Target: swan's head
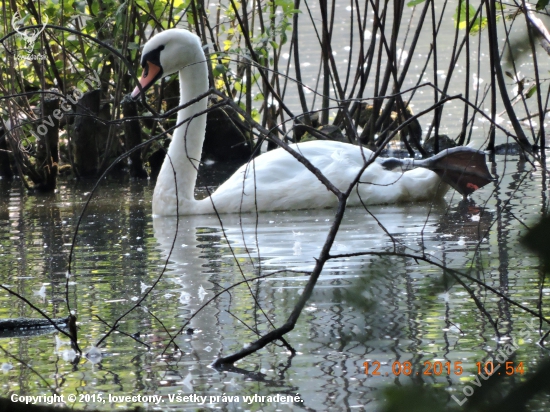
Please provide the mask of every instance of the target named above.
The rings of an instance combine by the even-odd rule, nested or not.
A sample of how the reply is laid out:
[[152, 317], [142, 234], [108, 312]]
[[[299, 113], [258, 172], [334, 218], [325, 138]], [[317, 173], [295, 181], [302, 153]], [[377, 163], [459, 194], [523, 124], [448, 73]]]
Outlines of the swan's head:
[[[199, 37], [185, 29], [170, 29], [154, 35], [145, 45], [142, 52], [141, 63], [143, 70], [142, 76], [139, 80], [143, 93], [149, 88], [160, 78], [177, 72], [187, 66], [195, 64], [205, 59], [201, 44]], [[137, 86], [132, 93], [130, 97], [135, 98], [139, 95], [140, 91]]]

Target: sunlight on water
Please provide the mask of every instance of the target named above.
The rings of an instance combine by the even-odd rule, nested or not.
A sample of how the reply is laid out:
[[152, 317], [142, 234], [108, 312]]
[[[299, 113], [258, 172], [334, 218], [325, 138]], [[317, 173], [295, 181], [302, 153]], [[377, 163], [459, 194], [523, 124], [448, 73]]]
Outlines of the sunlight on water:
[[[94, 356], [74, 364], [75, 354], [65, 337], [54, 331], [19, 338], [16, 334], [0, 338], [2, 371], [0, 377], [5, 394], [38, 395], [50, 392], [43, 380], [62, 394], [163, 395], [163, 408], [197, 408], [197, 403], [170, 403], [168, 395], [197, 393], [205, 396], [299, 394], [308, 408], [321, 409], [362, 407], [375, 411], [377, 389], [421, 379], [461, 398], [463, 386], [477, 374], [476, 362], [485, 362], [497, 349], [495, 329], [471, 297], [481, 301], [503, 338], [519, 339], [518, 332], [530, 316], [467, 279], [463, 288], [452, 276], [442, 276], [441, 268], [414, 260], [410, 255], [421, 256], [468, 274], [536, 311], [539, 260], [518, 246], [518, 237], [541, 213], [541, 190], [539, 177], [513, 157], [504, 165], [502, 156], [494, 173], [502, 178], [500, 185], [487, 187], [473, 195], [476, 204], [462, 205], [453, 191], [443, 203], [369, 207], [376, 220], [362, 208], [348, 209], [331, 253], [339, 256], [328, 262], [295, 330], [285, 337], [299, 354], [292, 358], [281, 345], [271, 345], [238, 363], [235, 371], [218, 373], [207, 366], [219, 356], [230, 354], [271, 329], [269, 322], [279, 326], [285, 322], [304, 287], [334, 217], [331, 210], [300, 211], [222, 216], [223, 230], [215, 216], [151, 219], [151, 186], [140, 183], [104, 183], [83, 218], [75, 246], [68, 293], [70, 308], [78, 313], [80, 346], [88, 352], [120, 315], [131, 309], [148, 290], [150, 295], [124, 319]], [[53, 317], [67, 316], [65, 288], [68, 258], [75, 225], [90, 188], [85, 185], [64, 185], [56, 195], [28, 196], [20, 187], [3, 184], [0, 205], [0, 264], [2, 283]], [[0, 297], [2, 318], [39, 317], [26, 303], [4, 292]], [[543, 355], [533, 335], [521, 341], [515, 359], [529, 370]], [[424, 375], [426, 362], [462, 362], [462, 374]], [[412, 376], [396, 376], [392, 369], [393, 362], [411, 362]], [[364, 362], [380, 362], [380, 376], [365, 375]], [[268, 277], [221, 292], [237, 282], [271, 273]], [[90, 401], [88, 408], [127, 405], [114, 399], [112, 404]], [[170, 348], [162, 355], [167, 343], [175, 333], [180, 353]], [[157, 286], [151, 290], [171, 249], [170, 261]], [[217, 294], [217, 298], [206, 306], [187, 324], [186, 320]], [[397, 251], [398, 256], [376, 256], [368, 253]], [[232, 405], [235, 410], [247, 409], [243, 402]], [[509, 383], [517, 382], [522, 376], [511, 376]], [[19, 360], [32, 365], [33, 371], [23, 366]], [[367, 255], [347, 256], [358, 251]]]

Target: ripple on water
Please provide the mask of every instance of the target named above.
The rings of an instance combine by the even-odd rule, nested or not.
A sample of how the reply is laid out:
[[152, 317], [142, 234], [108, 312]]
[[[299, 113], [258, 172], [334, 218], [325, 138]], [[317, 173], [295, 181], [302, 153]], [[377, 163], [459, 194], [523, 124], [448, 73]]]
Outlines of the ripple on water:
[[[256, 216], [223, 216], [225, 234], [214, 216], [181, 217], [178, 235], [166, 271], [153, 291], [173, 241], [176, 218], [150, 219], [151, 188], [145, 184], [105, 184], [85, 215], [75, 243], [68, 298], [79, 319], [79, 341], [82, 348], [93, 347], [117, 318], [135, 305], [147, 292], [151, 295], [121, 321], [120, 328], [106, 339], [99, 363], [81, 360], [77, 367], [70, 364], [75, 355], [65, 338], [57, 334], [2, 339], [2, 347], [25, 361], [52, 384], [59, 383], [61, 393], [73, 393], [76, 387], [85, 393], [146, 394], [202, 393], [207, 394], [299, 393], [313, 409], [338, 408], [340, 398], [346, 397], [353, 406], [373, 402], [375, 391], [398, 380], [403, 384], [411, 381], [411, 377], [393, 376], [392, 363], [410, 361], [414, 371], [422, 371], [426, 361], [462, 362], [465, 374], [432, 376], [426, 381], [460, 394], [465, 380], [473, 378], [477, 362], [486, 360], [496, 349], [495, 334], [489, 319], [478, 310], [472, 296], [481, 301], [498, 324], [501, 335], [515, 337], [528, 318], [523, 312], [481, 289], [474, 280], [479, 279], [529, 307], [536, 308], [539, 267], [538, 259], [517, 246], [517, 239], [525, 229], [522, 222], [532, 222], [540, 207], [540, 187], [537, 179], [525, 179], [518, 194], [514, 189], [524, 174], [508, 171], [491, 197], [489, 189], [476, 194], [477, 203], [458, 207], [450, 192], [447, 203], [370, 207], [378, 222], [362, 209], [349, 209], [330, 253], [341, 256], [327, 262], [298, 325], [286, 338], [300, 354], [291, 360], [283, 347], [272, 345], [238, 363], [240, 368], [254, 370], [261, 364], [262, 382], [251, 381], [239, 374], [215, 372], [207, 366], [221, 354], [231, 353], [272, 328], [250, 295], [252, 291], [270, 321], [279, 326], [287, 319], [306, 284], [334, 216], [331, 210], [267, 213]], [[15, 188], [8, 189], [9, 196], [0, 196], [0, 281], [52, 316], [66, 315], [66, 279], [68, 255], [73, 239], [73, 230], [88, 189], [66, 186], [53, 196], [32, 197]], [[41, 394], [44, 384], [25, 368], [15, 367], [0, 375], [6, 389], [23, 394]], [[21, 301], [4, 293], [0, 295], [0, 311], [2, 318], [37, 315]], [[443, 277], [441, 269], [414, 260], [404, 254], [425, 255], [439, 264], [470, 274], [466, 290], [451, 276]], [[274, 275], [224, 292], [188, 323], [184, 322], [210, 298], [239, 281], [275, 271]], [[538, 347], [526, 340], [516, 355], [525, 361], [541, 357]], [[184, 333], [175, 339], [181, 352], [168, 351], [161, 356], [169, 335], [183, 328]], [[363, 362], [380, 361], [380, 377], [365, 376]], [[374, 256], [367, 253], [395, 251], [400, 256]], [[347, 256], [360, 250], [367, 255]], [[0, 362], [13, 362], [6, 356]]]

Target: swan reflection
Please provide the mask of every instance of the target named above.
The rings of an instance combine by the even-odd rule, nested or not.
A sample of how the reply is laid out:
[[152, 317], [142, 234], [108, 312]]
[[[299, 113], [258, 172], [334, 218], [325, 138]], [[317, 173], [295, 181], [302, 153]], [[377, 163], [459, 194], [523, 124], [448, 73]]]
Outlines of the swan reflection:
[[[254, 337], [243, 323], [254, 331], [264, 331], [269, 329], [267, 322], [258, 311], [249, 295], [251, 290], [275, 324], [283, 322], [292, 309], [294, 300], [308, 279], [308, 271], [312, 269], [333, 221], [333, 210], [318, 210], [220, 216], [207, 215], [176, 217], [158, 217], [153, 220], [154, 233], [164, 257], [170, 256], [169, 272], [164, 276], [176, 286], [172, 299], [179, 299], [180, 317], [183, 323], [217, 293], [237, 282], [273, 271], [282, 271], [259, 282], [254, 282], [250, 291], [221, 294], [217, 299], [202, 309], [187, 326], [199, 332], [191, 339], [185, 335], [178, 342], [187, 338], [197, 358], [209, 363], [230, 349], [225, 344], [249, 342]], [[483, 232], [492, 219], [492, 214], [477, 207], [447, 209], [445, 203], [435, 205], [423, 204], [372, 207], [368, 209], [376, 218], [362, 208], [348, 208], [331, 251], [333, 255], [361, 252], [394, 251], [408, 253], [427, 254], [453, 268], [463, 269], [469, 254], [457, 242], [462, 237], [469, 243], [479, 241], [478, 233]], [[354, 256], [328, 260], [320, 278], [311, 301], [343, 304], [340, 288], [350, 288], [360, 284], [361, 279], [369, 276], [369, 265], [375, 256]], [[416, 276], [422, 276], [423, 271], [413, 259], [409, 259], [406, 270], [416, 270]], [[392, 285], [380, 286], [380, 297], [393, 294]], [[346, 330], [364, 330], [364, 324], [346, 324]]]

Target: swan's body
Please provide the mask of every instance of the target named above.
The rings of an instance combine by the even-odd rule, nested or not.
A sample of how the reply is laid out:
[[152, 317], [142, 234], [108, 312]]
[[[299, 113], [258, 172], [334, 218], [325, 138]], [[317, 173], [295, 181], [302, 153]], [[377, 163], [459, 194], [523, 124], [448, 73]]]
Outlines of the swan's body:
[[[277, 149], [262, 155], [241, 167], [208, 198], [196, 201], [193, 196], [181, 197], [176, 211], [174, 185], [166, 180], [158, 180], [153, 199], [153, 213], [158, 215], [197, 214], [214, 213], [213, 203], [219, 213], [227, 213], [276, 210], [323, 208], [337, 205], [337, 198], [307, 169], [285, 150]], [[379, 163], [374, 163], [363, 173], [361, 181], [375, 184], [360, 184], [359, 193], [364, 203], [369, 205], [410, 201], [432, 200], [436, 197], [444, 194], [448, 188], [434, 172], [420, 168], [405, 172], [395, 172], [386, 170]], [[361, 168], [364, 161], [357, 146], [333, 141], [313, 141], [290, 146], [302, 154], [328, 178], [339, 189], [345, 192]], [[355, 191], [348, 201], [348, 205], [361, 205], [359, 197]], [[372, 152], [366, 150], [367, 159]]]
[[[211, 197], [201, 200], [195, 200], [194, 193], [198, 167], [201, 156], [206, 123], [206, 115], [207, 99], [203, 99], [179, 111], [177, 121], [181, 126], [176, 129], [165, 160], [159, 173], [153, 196], [153, 215], [200, 214], [214, 213], [214, 206], [218, 213], [227, 213], [331, 207], [337, 204], [337, 198], [309, 170], [282, 148], [265, 153], [243, 166], [213, 193]], [[186, 30], [170, 29], [156, 35], [144, 46], [142, 60], [144, 75], [140, 81], [142, 88], [146, 89], [162, 76], [179, 71], [180, 91], [180, 106], [208, 91], [207, 62], [198, 37]], [[358, 195], [356, 190], [348, 201], [348, 205], [377, 204], [430, 200], [443, 196], [448, 189], [436, 173], [426, 169], [416, 169], [405, 172], [387, 170], [378, 163], [373, 163], [363, 173]], [[361, 149], [366, 159], [373, 155], [371, 151], [351, 144], [329, 141], [313, 141], [291, 145], [314, 165], [340, 190], [346, 190], [364, 164]], [[140, 91], [137, 87], [131, 95], [136, 98]], [[175, 183], [177, 179], [177, 194]]]

